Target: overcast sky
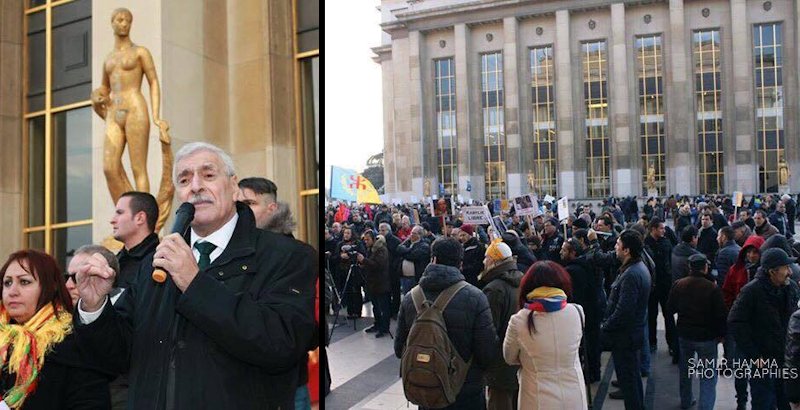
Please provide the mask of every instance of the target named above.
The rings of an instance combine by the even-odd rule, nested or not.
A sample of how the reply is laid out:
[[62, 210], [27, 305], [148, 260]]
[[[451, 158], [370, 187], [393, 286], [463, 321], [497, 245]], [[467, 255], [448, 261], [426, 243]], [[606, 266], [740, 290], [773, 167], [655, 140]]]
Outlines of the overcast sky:
[[[379, 65], [373, 61], [371, 48], [381, 44], [380, 12], [375, 8], [380, 5], [380, 0], [364, 0], [341, 2], [326, 1], [331, 7], [325, 7], [325, 83], [325, 126], [325, 163], [327, 167], [334, 165], [362, 171], [369, 157], [383, 150], [383, 125], [381, 70]], [[330, 185], [330, 168], [323, 170], [326, 188]]]

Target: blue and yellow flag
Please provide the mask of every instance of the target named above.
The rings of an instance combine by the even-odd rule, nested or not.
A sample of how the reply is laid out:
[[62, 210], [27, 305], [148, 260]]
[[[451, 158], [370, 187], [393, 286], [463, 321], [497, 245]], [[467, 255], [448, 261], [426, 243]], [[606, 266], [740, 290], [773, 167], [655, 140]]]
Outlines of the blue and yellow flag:
[[382, 203], [376, 190], [370, 181], [359, 174], [355, 171], [334, 166], [332, 166], [331, 183], [331, 197], [348, 201], [355, 201], [359, 203], [380, 204]]

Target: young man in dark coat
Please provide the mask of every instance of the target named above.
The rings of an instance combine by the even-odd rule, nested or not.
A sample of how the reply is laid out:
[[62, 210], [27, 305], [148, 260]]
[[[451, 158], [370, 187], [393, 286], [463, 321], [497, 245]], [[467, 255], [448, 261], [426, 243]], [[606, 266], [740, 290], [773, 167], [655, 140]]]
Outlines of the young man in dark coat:
[[736, 262], [741, 247], [734, 241], [734, 230], [730, 227], [724, 227], [718, 231], [717, 239], [719, 246], [719, 250], [716, 257], [715, 264], [717, 272], [717, 277], [716, 281], [718, 286], [722, 287], [725, 281], [728, 271]]
[[464, 249], [464, 257], [461, 271], [467, 282], [474, 286], [478, 286], [478, 275], [484, 270], [483, 259], [485, 251], [485, 246], [478, 241], [474, 234], [474, 226], [469, 224], [465, 224], [460, 227], [460, 231], [458, 235], [458, 240], [462, 245]]
[[[314, 315], [316, 264], [318, 259], [313, 248], [279, 234], [258, 229], [251, 208], [233, 199], [238, 187], [232, 160], [223, 150], [206, 143], [189, 143], [176, 153], [174, 174], [178, 201], [195, 203], [195, 215], [187, 235], [171, 234], [164, 237], [153, 256], [143, 261], [133, 288], [123, 293], [114, 306], [107, 300], [115, 277], [104, 258], [92, 258], [76, 273], [81, 298], [73, 318], [75, 331], [84, 347], [93, 351], [99, 362], [120, 372], [130, 368], [129, 409], [196, 409], [210, 406], [225, 409], [293, 408], [301, 360], [307, 356], [315, 328]], [[167, 271], [167, 281], [159, 284], [151, 278], [155, 267]]]
[[[679, 367], [681, 376], [679, 386], [682, 409], [689, 409], [695, 402], [692, 392], [692, 379], [689, 374], [690, 360], [697, 354], [698, 359], [707, 362], [715, 362], [718, 356], [717, 345], [725, 336], [727, 311], [720, 290], [709, 278], [710, 263], [704, 254], [696, 254], [689, 257], [690, 275], [676, 282], [669, 294], [667, 311], [670, 316], [677, 313], [677, 329], [680, 346], [680, 356]], [[716, 395], [716, 371], [713, 376], [700, 378], [699, 408], [710, 409], [714, 407]]]
[[694, 226], [688, 225], [681, 233], [681, 242], [673, 248], [671, 258], [671, 271], [672, 281], [674, 282], [688, 275], [689, 270], [688, 265], [688, 259], [691, 255], [701, 253], [694, 248], [697, 246], [698, 238], [698, 231]]
[[701, 225], [698, 231], [698, 236], [696, 248], [699, 252], [703, 253], [709, 261], [712, 261], [712, 269], [714, 269], [713, 261], [715, 260], [719, 245], [717, 241], [717, 232], [713, 225], [712, 215], [709, 211], [705, 211], [701, 216]]
[[[481, 290], [471, 285], [465, 285], [452, 299], [443, 312], [448, 335], [458, 353], [464, 361], [472, 361], [461, 390], [457, 396], [456, 402], [447, 408], [453, 410], [486, 409], [484, 371], [500, 357], [500, 347], [487, 298]], [[463, 257], [463, 249], [461, 244], [453, 238], [443, 238], [433, 242], [431, 263], [426, 268], [419, 285], [424, 292], [426, 300], [433, 301], [446, 288], [465, 279], [458, 269]], [[417, 314], [410, 292], [404, 296], [401, 305], [394, 342], [395, 357], [402, 358], [408, 336]]]
[[[493, 243], [487, 248], [483, 262], [485, 269], [479, 277], [483, 292], [487, 297], [492, 314], [493, 322], [497, 331], [498, 340], [504, 340], [510, 318], [518, 311], [518, 297], [519, 287], [523, 273], [517, 269], [517, 264], [514, 260], [510, 247], [503, 242]], [[488, 390], [488, 409], [512, 409], [516, 408], [519, 387], [517, 379], [518, 366], [506, 365], [501, 356], [496, 363], [488, 369], [486, 375]]]
[[389, 264], [389, 256], [385, 240], [382, 236], [376, 237], [373, 231], [367, 230], [362, 237], [367, 251], [366, 255], [358, 254], [357, 259], [362, 268], [362, 272], [365, 279], [365, 288], [372, 302], [375, 321], [374, 325], [367, 328], [364, 332], [371, 333], [376, 332], [375, 338], [380, 338], [389, 333], [390, 311], [390, 289], [388, 268]]
[[649, 231], [644, 241], [645, 246], [653, 259], [655, 266], [655, 288], [649, 299], [648, 314], [649, 347], [651, 351], [655, 351], [657, 347], [657, 334], [656, 330], [658, 314], [660, 306], [666, 329], [666, 340], [669, 351], [674, 351], [677, 340], [676, 339], [674, 317], [666, 313], [667, 300], [673, 283], [671, 272], [671, 258], [673, 246], [670, 240], [666, 237], [665, 224], [660, 218], [654, 217], [650, 222], [648, 227]]
[[644, 395], [640, 372], [640, 349], [648, 347], [644, 346], [645, 327], [647, 323], [646, 313], [651, 286], [650, 272], [641, 259], [643, 248], [643, 240], [640, 234], [628, 229], [619, 236], [615, 250], [618, 258], [622, 264], [620, 273], [612, 285], [604, 320], [601, 324], [601, 336], [611, 351], [615, 369], [626, 407], [630, 409], [642, 409], [644, 404]]
[[[728, 316], [728, 324], [732, 329], [738, 349], [745, 359], [767, 359], [766, 369], [782, 369], [784, 362], [785, 344], [789, 319], [797, 308], [797, 303], [800, 298], [800, 290], [797, 283], [790, 279], [790, 264], [795, 262], [795, 258], [789, 258], [783, 249], [774, 248], [766, 250], [761, 256], [761, 267], [753, 280], [743, 287]], [[750, 378], [753, 409], [784, 408], [788, 407], [788, 401], [784, 393], [782, 379], [767, 374], [764, 378]]]
[[765, 240], [774, 235], [779, 233], [778, 229], [770, 223], [768, 219], [767, 214], [764, 210], [760, 209], [754, 212], [753, 218], [755, 225], [754, 233], [759, 236], [763, 237]]

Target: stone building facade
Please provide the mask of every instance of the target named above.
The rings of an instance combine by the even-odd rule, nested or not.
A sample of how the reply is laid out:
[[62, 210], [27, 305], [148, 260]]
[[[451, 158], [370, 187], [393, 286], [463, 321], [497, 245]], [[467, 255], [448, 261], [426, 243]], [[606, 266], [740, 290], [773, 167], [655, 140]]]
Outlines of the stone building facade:
[[[798, 144], [798, 21], [800, 2], [789, 0], [640, 0], [482, 1], [434, 0], [382, 0], [382, 45], [372, 49], [383, 73], [385, 165], [385, 192], [391, 197], [423, 196], [427, 180], [432, 194], [451, 193], [474, 199], [513, 197], [530, 191], [573, 198], [598, 198], [610, 196], [647, 195], [649, 172], [659, 195], [744, 192], [775, 192], [800, 184], [800, 148]], [[788, 169], [789, 178], [781, 184], [780, 173]]]

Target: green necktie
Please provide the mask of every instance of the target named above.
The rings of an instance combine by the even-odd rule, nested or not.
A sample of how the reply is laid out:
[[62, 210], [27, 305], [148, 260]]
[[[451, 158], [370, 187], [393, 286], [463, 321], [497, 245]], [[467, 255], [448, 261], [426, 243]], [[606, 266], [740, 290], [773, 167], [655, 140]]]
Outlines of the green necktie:
[[216, 245], [212, 243], [208, 242], [196, 242], [194, 246], [199, 252], [200, 254], [198, 265], [201, 270], [205, 269], [210, 263], [210, 254], [216, 249]]

